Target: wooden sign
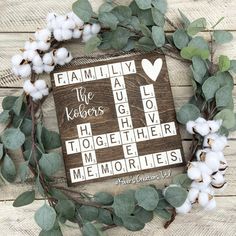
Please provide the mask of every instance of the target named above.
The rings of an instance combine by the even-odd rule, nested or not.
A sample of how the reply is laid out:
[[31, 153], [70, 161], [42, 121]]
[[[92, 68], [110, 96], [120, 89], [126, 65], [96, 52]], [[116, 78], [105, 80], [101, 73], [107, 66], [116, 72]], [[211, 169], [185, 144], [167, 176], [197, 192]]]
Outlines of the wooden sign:
[[51, 73], [54, 97], [59, 127], [62, 143], [62, 147], [68, 182], [68, 185], [81, 184], [92, 181], [103, 181], [104, 179], [159, 169], [176, 167], [184, 164], [181, 141], [175, 116], [175, 112], [171, 90], [169, 82], [165, 58], [157, 53], [150, 54], [131, 54], [110, 58], [102, 59], [88, 63], [80, 64], [73, 68], [59, 70]]

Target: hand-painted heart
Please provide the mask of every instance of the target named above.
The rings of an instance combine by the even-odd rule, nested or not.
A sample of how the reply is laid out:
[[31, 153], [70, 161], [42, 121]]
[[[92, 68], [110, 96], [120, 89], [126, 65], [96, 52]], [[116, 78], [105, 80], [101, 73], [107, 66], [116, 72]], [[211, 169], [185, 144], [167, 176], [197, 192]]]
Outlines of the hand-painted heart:
[[156, 81], [156, 79], [157, 79], [160, 72], [162, 68], [163, 62], [161, 58], [159, 58], [155, 60], [154, 64], [153, 64], [147, 59], [143, 59], [141, 63], [142, 65], [142, 67], [147, 76], [154, 81]]

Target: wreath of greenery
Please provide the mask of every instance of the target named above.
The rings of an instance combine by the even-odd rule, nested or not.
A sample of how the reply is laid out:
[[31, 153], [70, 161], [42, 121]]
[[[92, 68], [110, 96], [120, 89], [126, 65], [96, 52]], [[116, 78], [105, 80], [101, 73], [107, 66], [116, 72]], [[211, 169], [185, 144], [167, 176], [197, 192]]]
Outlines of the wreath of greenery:
[[[69, 193], [74, 191], [54, 186], [53, 174], [61, 167], [61, 156], [57, 153], [50, 150], [60, 147], [60, 139], [58, 134], [45, 128], [41, 106], [45, 99], [34, 101], [32, 97], [24, 92], [20, 97], [10, 96], [4, 98], [2, 103], [3, 111], [0, 115], [0, 122], [5, 124], [6, 128], [1, 135], [0, 153], [1, 161], [1, 177], [4, 181], [13, 182], [18, 172], [22, 182], [26, 182], [30, 172], [34, 175], [35, 186], [34, 190], [24, 192], [14, 201], [13, 206], [18, 207], [33, 203], [37, 192], [46, 199], [45, 204], [35, 212], [35, 220], [42, 230], [40, 236], [55, 235], [62, 235], [61, 226], [67, 220], [78, 224], [84, 236], [93, 236], [104, 235], [104, 231], [112, 227], [121, 226], [133, 231], [137, 231], [143, 229], [146, 223], [152, 220], [154, 213], [166, 220], [165, 229], [174, 221], [176, 214], [175, 208], [180, 206], [185, 202], [191, 181], [184, 173], [173, 178], [173, 184], [163, 190], [152, 186], [143, 187], [136, 190], [129, 190], [114, 196], [105, 192], [100, 192], [93, 195], [83, 192], [76, 192], [77, 198], [71, 197]], [[108, 0], [100, 6], [98, 14], [94, 13], [88, 0], [78, 0], [72, 5], [73, 12], [86, 23], [98, 22], [102, 27], [100, 32], [89, 39], [85, 45], [85, 50], [88, 54], [98, 48], [102, 50], [112, 49], [122, 51], [131, 51], [135, 50], [148, 51], [155, 50], [159, 53], [165, 54], [190, 65], [192, 73], [191, 81], [193, 86], [194, 94], [190, 101], [181, 108], [177, 114], [177, 118], [180, 123], [184, 124], [201, 116], [208, 120], [216, 118], [224, 121], [219, 131], [221, 135], [228, 135], [230, 130], [234, 130], [236, 125], [232, 99], [233, 80], [232, 73], [236, 73], [236, 62], [223, 55], [219, 56], [218, 63], [214, 63], [214, 54], [217, 45], [232, 41], [232, 36], [229, 32], [216, 30], [215, 27], [221, 22], [223, 18], [210, 27], [210, 41], [196, 34], [206, 29], [207, 24], [205, 17], [190, 22], [186, 16], [179, 10], [181, 27], [178, 27], [165, 16], [167, 5], [166, 0], [133, 0], [129, 6], [119, 6]], [[198, 134], [193, 134], [190, 160], [194, 160], [196, 150], [203, 145], [203, 138]], [[24, 159], [17, 171], [11, 156], [15, 149], [21, 149]], [[163, 28], [165, 23], [169, 24], [175, 31], [171, 33], [165, 33]], [[37, 81], [37, 73], [31, 73], [31, 83]], [[52, 37], [52, 48], [57, 48], [58, 44]]]

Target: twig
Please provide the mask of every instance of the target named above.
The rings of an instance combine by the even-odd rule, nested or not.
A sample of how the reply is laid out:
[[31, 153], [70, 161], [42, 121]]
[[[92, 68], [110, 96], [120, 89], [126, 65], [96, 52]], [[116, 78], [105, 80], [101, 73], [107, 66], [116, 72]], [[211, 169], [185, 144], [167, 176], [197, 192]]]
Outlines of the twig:
[[166, 230], [175, 219], [176, 215], [176, 211], [174, 207], [173, 212], [171, 218], [171, 219], [164, 224], [164, 227]]

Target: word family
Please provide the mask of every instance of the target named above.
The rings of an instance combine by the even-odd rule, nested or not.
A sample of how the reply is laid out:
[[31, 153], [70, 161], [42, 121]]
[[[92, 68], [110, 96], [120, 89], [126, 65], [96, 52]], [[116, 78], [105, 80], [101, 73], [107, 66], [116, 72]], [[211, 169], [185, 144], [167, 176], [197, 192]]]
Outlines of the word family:
[[[181, 141], [175, 117], [175, 111], [165, 63], [163, 63], [164, 57], [153, 54], [137, 54], [133, 56], [113, 59], [109, 61], [103, 61], [85, 65], [65, 71], [56, 72], [52, 75], [53, 81], [53, 88], [59, 127], [62, 139], [63, 153], [69, 185], [101, 180], [135, 173], [174, 168], [184, 164]], [[159, 68], [156, 71], [157, 64]]]

